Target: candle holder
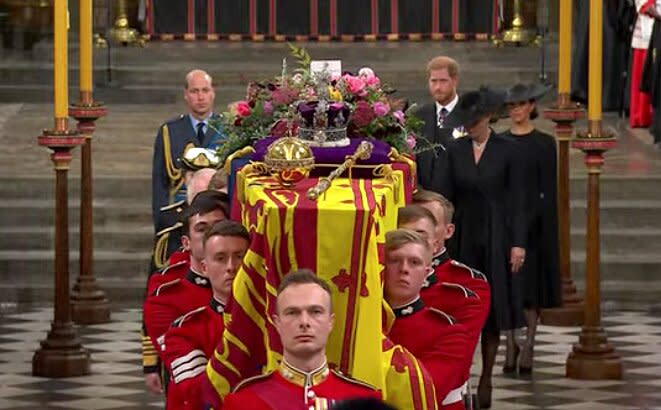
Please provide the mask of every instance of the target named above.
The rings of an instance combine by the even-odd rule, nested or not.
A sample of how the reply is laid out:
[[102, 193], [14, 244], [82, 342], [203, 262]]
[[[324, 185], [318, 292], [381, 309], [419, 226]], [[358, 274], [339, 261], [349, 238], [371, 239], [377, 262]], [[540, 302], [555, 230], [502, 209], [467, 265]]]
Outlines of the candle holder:
[[571, 248], [570, 221], [570, 209], [569, 144], [574, 131], [574, 124], [576, 120], [584, 117], [585, 111], [581, 106], [570, 101], [569, 94], [563, 93], [559, 95], [557, 103], [544, 111], [544, 117], [551, 120], [555, 123], [555, 134], [558, 145], [558, 171], [557, 178], [558, 194], [557, 192], [559, 254], [562, 291], [562, 305], [556, 308], [542, 309], [540, 319], [542, 324], [556, 326], [580, 326], [583, 322], [583, 314], [584, 308], [582, 300], [578, 294], [574, 283], [572, 279], [570, 254]]
[[51, 150], [51, 157], [56, 175], [55, 188], [55, 259], [54, 263], [55, 273], [54, 318], [46, 339], [41, 342], [41, 346], [34, 354], [32, 364], [32, 372], [34, 376], [51, 377], [68, 377], [84, 375], [90, 373], [90, 358], [89, 351], [83, 347], [71, 320], [71, 313], [69, 301], [69, 257], [67, 175], [72, 156], [71, 151], [77, 146], [82, 144], [84, 140], [77, 131], [68, 130], [67, 118], [55, 118], [56, 125], [55, 130], [45, 130], [38, 138], [39, 145], [47, 147]]
[[584, 323], [579, 336], [579, 342], [573, 346], [573, 350], [569, 353], [566, 364], [566, 376], [570, 378], [594, 380], [607, 379], [622, 379], [622, 363], [620, 357], [609, 343], [605, 332], [601, 324], [600, 270], [599, 187], [599, 177], [604, 161], [604, 153], [616, 146], [615, 136], [601, 131], [601, 120], [596, 120], [589, 123], [588, 132], [580, 134], [572, 143], [572, 147], [582, 150], [585, 154], [585, 163], [588, 172], [587, 223], [587, 229], [585, 276], [585, 298]]
[[513, 0], [513, 19], [511, 24], [512, 28], [503, 32], [502, 37], [502, 42], [505, 44], [521, 46], [519, 45], [527, 45], [535, 40], [535, 35], [532, 31], [525, 28], [524, 25], [524, 21], [521, 9], [521, 0]]
[[116, 18], [113, 26], [110, 31], [110, 36], [114, 41], [123, 45], [138, 45], [142, 46], [144, 44], [144, 40], [138, 35], [138, 31], [130, 27], [128, 17], [126, 2], [126, 0], [119, 0], [115, 3], [117, 4]]
[[93, 209], [92, 202], [93, 198], [92, 189], [92, 139], [95, 129], [95, 121], [107, 115], [107, 109], [102, 103], [92, 102], [92, 91], [81, 91], [80, 102], [69, 107], [69, 115], [78, 121], [77, 129], [84, 138], [81, 155], [81, 187], [80, 208], [79, 275], [71, 292], [72, 315], [74, 321], [79, 324], [93, 324], [106, 323], [110, 321], [110, 305], [105, 293], [98, 286], [93, 274]]

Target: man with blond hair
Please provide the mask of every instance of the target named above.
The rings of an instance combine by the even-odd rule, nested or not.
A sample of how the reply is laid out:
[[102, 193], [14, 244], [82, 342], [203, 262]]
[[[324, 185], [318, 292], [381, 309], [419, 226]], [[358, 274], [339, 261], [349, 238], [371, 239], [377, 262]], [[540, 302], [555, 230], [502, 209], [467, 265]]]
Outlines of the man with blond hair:
[[438, 191], [439, 178], [445, 158], [445, 146], [459, 134], [445, 124], [446, 120], [458, 102], [457, 86], [459, 79], [459, 64], [452, 58], [445, 56], [437, 56], [429, 61], [426, 68], [429, 94], [433, 100], [423, 106], [415, 113], [424, 123], [421, 137], [423, 141], [418, 145], [422, 147], [433, 147], [423, 152], [419, 153], [416, 157], [419, 185], [426, 189]]
[[[384, 298], [392, 309], [396, 318], [388, 333], [390, 340], [395, 343], [400, 344], [412, 353], [421, 361], [433, 380], [439, 409], [464, 410], [465, 384], [472, 357], [475, 341], [471, 338], [470, 325], [457, 320], [449, 314], [428, 303], [420, 294], [431, 268], [432, 252], [428, 238], [417, 232], [409, 229], [399, 229], [386, 233], [384, 275]], [[431, 213], [423, 209], [432, 219]]]

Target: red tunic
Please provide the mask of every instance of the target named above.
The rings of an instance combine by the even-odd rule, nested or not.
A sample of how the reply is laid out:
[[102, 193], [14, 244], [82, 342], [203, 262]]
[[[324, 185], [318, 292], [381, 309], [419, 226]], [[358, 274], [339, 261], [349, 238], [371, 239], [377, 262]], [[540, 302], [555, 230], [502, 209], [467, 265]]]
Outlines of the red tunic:
[[465, 325], [455, 321], [451, 316], [437, 309], [426, 307], [420, 298], [416, 301], [406, 306], [394, 309], [396, 318], [388, 336], [394, 342], [402, 345], [421, 361], [433, 379], [438, 404], [451, 404], [455, 407], [456, 403], [460, 403], [458, 408], [463, 408], [463, 397], [459, 391], [466, 381], [465, 369], [471, 365], [473, 347], [470, 343], [470, 335]]
[[382, 399], [379, 391], [368, 385], [341, 375], [331, 370], [325, 365], [313, 372], [305, 373], [290, 366], [283, 362], [278, 371], [246, 380], [238, 385], [233, 392], [225, 398], [223, 410], [249, 409], [254, 410], [306, 410], [310, 409], [321, 410], [329, 409], [333, 403], [341, 400], [357, 398], [371, 398]]
[[[435, 270], [428, 278], [426, 283], [423, 287], [421, 294], [424, 299], [428, 289], [437, 283], [447, 282], [461, 285], [469, 289], [475, 293], [489, 306], [490, 300], [490, 287], [485, 275], [479, 271], [450, 258], [447, 252], [444, 252], [439, 255], [435, 256], [432, 262], [432, 266]], [[435, 306], [431, 303], [442, 303], [442, 301], [424, 301], [430, 306]]]
[[164, 268], [156, 272], [149, 276], [147, 284], [147, 295], [151, 295], [159, 286], [167, 282], [177, 279], [184, 278], [190, 269], [190, 262], [188, 258], [173, 261]]
[[[190, 267], [189, 260], [189, 251], [178, 250], [170, 256], [167, 266], [162, 269], [151, 274], [148, 278], [146, 296], [150, 295], [162, 284], [178, 278], [183, 278], [188, 272]], [[142, 333], [142, 343], [143, 369], [144, 373], [151, 373], [158, 372], [160, 367], [157, 353], [149, 338], [146, 334], [145, 325], [143, 316]]]
[[173, 325], [165, 334], [161, 353], [165, 367], [170, 374], [170, 384], [168, 385], [166, 407], [168, 409], [201, 409], [203, 405], [200, 392], [200, 383], [205, 377], [205, 371], [208, 359], [221, 339], [224, 327], [223, 316], [224, 306], [213, 298], [210, 304], [194, 310], [177, 319]]
[[421, 297], [426, 305], [440, 310], [447, 313], [460, 323], [465, 326], [470, 336], [469, 344], [473, 348], [467, 352], [466, 366], [463, 372], [465, 380], [469, 379], [472, 360], [482, 329], [489, 313], [490, 305], [490, 286], [485, 276], [480, 272], [450, 258], [448, 254], [444, 252], [434, 258], [432, 264], [434, 271], [428, 278], [421, 292]]
[[175, 279], [161, 285], [146, 298], [143, 309], [143, 316], [146, 333], [156, 350], [160, 353], [161, 349], [159, 340], [165, 333], [176, 319], [185, 314], [208, 303], [212, 296], [212, 292], [209, 280], [189, 270], [184, 279]]

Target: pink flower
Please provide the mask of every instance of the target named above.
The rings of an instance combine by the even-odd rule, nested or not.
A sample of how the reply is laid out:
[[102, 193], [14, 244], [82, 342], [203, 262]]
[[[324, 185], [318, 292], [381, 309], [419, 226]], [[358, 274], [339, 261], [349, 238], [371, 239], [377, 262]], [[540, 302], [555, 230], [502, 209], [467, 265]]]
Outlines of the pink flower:
[[390, 111], [390, 107], [387, 103], [381, 102], [375, 102], [373, 106], [374, 114], [378, 117], [382, 117], [386, 116], [389, 112]]
[[263, 114], [267, 116], [268, 116], [272, 115], [274, 111], [273, 104], [269, 101], [264, 101], [263, 106]]
[[364, 80], [366, 84], [369, 88], [378, 88], [380, 85], [380, 80], [378, 77], [374, 76], [375, 77], [368, 77], [364, 79]]
[[365, 82], [359, 77], [355, 77], [347, 74], [342, 77], [347, 85], [348, 91], [352, 94], [358, 96], [362, 96], [366, 94], [365, 88], [366, 86]]
[[412, 150], [415, 148], [416, 144], [416, 138], [413, 134], [409, 134], [406, 138], [406, 143], [409, 149]]
[[373, 119], [374, 119], [375, 115], [373, 110], [367, 102], [363, 101], [359, 101], [356, 105], [356, 107], [352, 116], [352, 121], [354, 125], [360, 128], [364, 127], [370, 124]]
[[363, 80], [367, 87], [372, 88], [378, 88], [380, 85], [380, 79], [377, 77], [372, 69], [368, 67], [364, 67], [359, 70], [358, 76]]
[[403, 112], [404, 111], [398, 110], [394, 112], [393, 111], [393, 115], [397, 121], [401, 124], [403, 124], [405, 120], [405, 116]]
[[251, 112], [251, 108], [247, 101], [240, 101], [236, 103], [236, 111], [239, 117], [245, 117], [249, 116]]
[[[272, 126], [271, 131], [271, 135], [278, 138], [285, 136], [287, 134], [289, 125], [287, 120], [279, 120]], [[292, 133], [295, 135], [298, 129], [298, 124], [293, 123], [292, 128]]]
[[290, 104], [295, 100], [296, 96], [296, 91], [283, 87], [275, 89], [272, 93], [271, 97], [273, 104], [278, 105], [286, 105]]

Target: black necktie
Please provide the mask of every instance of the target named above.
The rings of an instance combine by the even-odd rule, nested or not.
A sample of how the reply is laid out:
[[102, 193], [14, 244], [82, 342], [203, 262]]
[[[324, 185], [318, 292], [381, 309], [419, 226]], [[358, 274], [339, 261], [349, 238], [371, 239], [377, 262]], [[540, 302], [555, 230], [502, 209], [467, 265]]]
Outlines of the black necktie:
[[442, 107], [438, 114], [438, 127], [440, 128], [444, 128], [444, 124], [445, 120], [448, 115], [449, 111], [444, 107]]
[[200, 145], [202, 145], [205, 138], [205, 134], [204, 129], [205, 123], [203, 122], [199, 122], [197, 125], [197, 138], [199, 142]]

